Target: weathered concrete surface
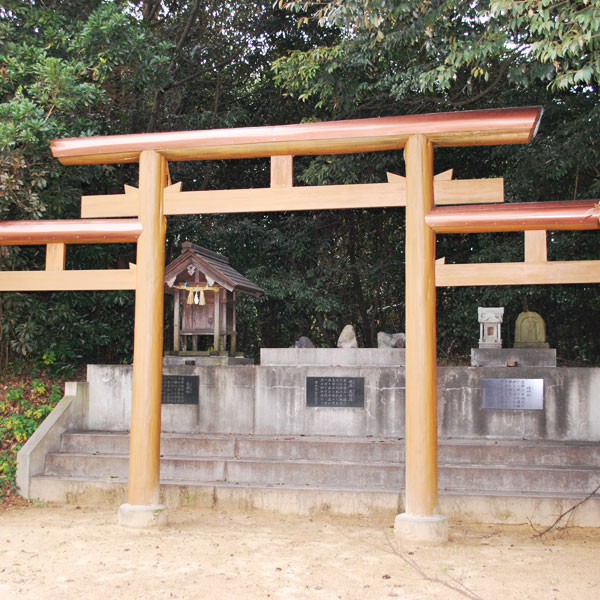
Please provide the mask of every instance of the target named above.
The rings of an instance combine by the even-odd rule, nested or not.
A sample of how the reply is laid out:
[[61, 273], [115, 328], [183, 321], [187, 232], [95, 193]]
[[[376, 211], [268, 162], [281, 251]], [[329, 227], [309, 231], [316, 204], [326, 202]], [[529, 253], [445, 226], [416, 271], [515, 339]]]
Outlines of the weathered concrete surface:
[[230, 356], [226, 354], [218, 355], [202, 355], [189, 351], [191, 352], [182, 352], [179, 354], [168, 354], [163, 357], [163, 366], [167, 367], [175, 365], [202, 366], [227, 366], [250, 365], [254, 364], [253, 359], [240, 356]]
[[434, 544], [432, 545], [444, 544], [448, 542], [448, 521], [446, 516], [440, 514], [436, 514], [431, 516], [416, 516], [405, 513], [401, 513], [396, 516], [394, 524], [394, 530], [395, 536], [400, 544], [407, 542], [421, 544]]
[[119, 507], [118, 516], [118, 521], [120, 525], [131, 528], [148, 529], [152, 529], [166, 527], [168, 523], [168, 513], [166, 505], [133, 505], [125, 503]]
[[[162, 405], [163, 430], [174, 432], [243, 433], [291, 435], [319, 435], [404, 437], [404, 367], [303, 365], [299, 366], [248, 366], [228, 367], [172, 366], [164, 369], [165, 374], [197, 375], [199, 379], [199, 405]], [[441, 438], [477, 438], [582, 441], [600, 441], [600, 368], [514, 367], [438, 367], [438, 433]], [[86, 427], [93, 430], [120, 431], [128, 430], [131, 398], [131, 367], [89, 365], [90, 403]], [[481, 381], [485, 378], [544, 378], [545, 386], [544, 410], [490, 410], [481, 408]], [[306, 407], [306, 380], [308, 376], [335, 377], [365, 377], [365, 408]], [[282, 349], [283, 352], [313, 351], [309, 349]]]
[[[348, 436], [404, 436], [404, 370], [375, 367], [340, 367], [336, 368], [313, 366], [285, 367], [264, 367], [257, 368], [256, 389], [255, 434], [266, 434], [343, 435]], [[306, 378], [310, 377], [364, 377], [364, 408], [330, 407], [306, 407]]]
[[[390, 490], [399, 491], [404, 487], [404, 442], [395, 438], [368, 437], [364, 438], [319, 436], [196, 435], [163, 434], [161, 446], [161, 480], [203, 483], [227, 483], [235, 485], [276, 486], [282, 485], [321, 486], [368, 491]], [[439, 449], [439, 489], [446, 492], [476, 490], [482, 493], [527, 494], [556, 494], [584, 496], [596, 487], [600, 472], [599, 461], [600, 445], [591, 443], [577, 443], [482, 440], [453, 440], [440, 440]], [[126, 432], [109, 434], [102, 432], [66, 432], [59, 451], [49, 452], [46, 461], [46, 473], [61, 478], [87, 478], [103, 480], [126, 480], [128, 471], [128, 436]]]
[[121, 431], [129, 429], [131, 416], [132, 380], [132, 365], [87, 365], [87, 379], [89, 386], [89, 406], [87, 428], [93, 430]]
[[65, 386], [65, 395], [54, 409], [42, 423], [17, 454], [17, 470], [16, 481], [19, 492], [24, 498], [31, 498], [30, 491], [30, 481], [33, 476], [43, 473], [45, 469], [46, 456], [60, 448], [62, 433], [70, 429], [76, 429], [84, 427], [88, 409], [88, 384], [68, 382]]
[[[391, 520], [404, 510], [404, 493], [395, 491], [370, 491], [318, 488], [313, 489], [295, 486], [247, 486], [227, 484], [194, 484], [183, 482], [169, 482], [160, 485], [160, 501], [169, 508], [189, 505], [220, 510], [264, 510], [290, 514], [311, 515], [316, 513], [349, 515], [382, 516]], [[528, 496], [521, 494], [484, 494], [473, 492], [450, 493], [442, 490], [439, 495], [439, 510], [449, 518], [469, 522], [512, 524], [531, 523], [538, 526], [551, 526], [558, 516], [573, 506], [576, 499], [557, 495]], [[67, 503], [82, 506], [103, 506], [116, 507], [126, 501], [127, 485], [125, 480], [86, 480], [74, 478], [61, 479], [44, 476], [37, 476], [32, 479], [31, 497], [51, 502]], [[569, 522], [571, 526], [600, 527], [600, 497], [593, 497], [577, 508]]]
[[[600, 368], [576, 368], [516, 367], [507, 369], [499, 367], [472, 368], [444, 367], [438, 369], [438, 434], [443, 437], [549, 440], [579, 440], [600, 441]], [[535, 378], [544, 379], [544, 410], [485, 410], [481, 408], [481, 380], [485, 378], [508, 378]]]
[[312, 365], [335, 366], [386, 366], [397, 367], [405, 364], [405, 349], [401, 348], [260, 348], [260, 365], [265, 366], [303, 366]]
[[508, 363], [516, 363], [515, 366], [524, 367], [535, 366], [556, 367], [556, 349], [542, 348], [471, 348], [471, 366], [478, 367], [506, 367]]
[[[249, 433], [253, 431], [255, 394], [255, 371], [253, 366], [238, 366], [234, 367], [212, 366], [171, 365], [163, 368], [164, 375], [196, 375], [200, 376], [199, 387], [199, 405], [163, 404], [161, 412], [162, 427], [163, 431], [178, 432], [224, 432]], [[132, 384], [132, 367], [127, 365], [88, 365], [88, 381], [90, 385], [90, 408], [86, 427], [91, 430], [112, 431], [128, 430], [130, 425]]]

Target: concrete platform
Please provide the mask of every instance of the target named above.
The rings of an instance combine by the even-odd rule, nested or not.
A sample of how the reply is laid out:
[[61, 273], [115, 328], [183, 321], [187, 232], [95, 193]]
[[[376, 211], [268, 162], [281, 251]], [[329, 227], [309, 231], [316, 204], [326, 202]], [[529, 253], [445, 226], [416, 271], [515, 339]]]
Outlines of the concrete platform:
[[[404, 510], [404, 492], [338, 489], [324, 486], [250, 485], [223, 483], [213, 485], [179, 481], [162, 481], [161, 486], [161, 502], [171, 510], [182, 506], [195, 506], [220, 510], [262, 510], [301, 515], [324, 514], [375, 516], [389, 518], [392, 525], [396, 515]], [[547, 493], [537, 495], [486, 493], [461, 490], [439, 492], [439, 509], [448, 519], [457, 521], [508, 524], [529, 524], [547, 526], [553, 524], [556, 518], [576, 503], [582, 497]], [[66, 503], [89, 507], [98, 506], [116, 507], [127, 501], [127, 483], [125, 479], [90, 480], [83, 477], [61, 477], [41, 475], [33, 478], [31, 482], [32, 497], [52, 503]], [[600, 527], [600, 496], [596, 495], [574, 511], [568, 522], [571, 526]]]
[[[396, 438], [344, 438], [332, 436], [259, 436], [249, 435], [163, 434], [161, 446], [161, 502], [170, 508], [186, 504], [226, 507], [255, 508], [309, 514], [316, 511], [343, 514], [387, 514], [392, 519], [404, 509], [404, 441]], [[550, 524], [561, 513], [593, 490], [600, 480], [600, 445], [596, 443], [576, 443], [453, 439], [440, 441], [439, 452], [440, 511], [451, 519], [489, 522]], [[71, 432], [62, 434], [60, 449], [47, 455], [45, 472], [30, 479], [29, 497], [48, 501], [119, 505], [125, 502], [128, 455], [128, 432]], [[588, 526], [600, 526], [600, 495], [596, 495], [577, 510], [573, 523]]]
[[364, 367], [381, 366], [405, 366], [405, 349], [401, 348], [260, 348], [260, 365], [265, 366], [305, 366], [309, 365], [332, 366], [360, 366]]

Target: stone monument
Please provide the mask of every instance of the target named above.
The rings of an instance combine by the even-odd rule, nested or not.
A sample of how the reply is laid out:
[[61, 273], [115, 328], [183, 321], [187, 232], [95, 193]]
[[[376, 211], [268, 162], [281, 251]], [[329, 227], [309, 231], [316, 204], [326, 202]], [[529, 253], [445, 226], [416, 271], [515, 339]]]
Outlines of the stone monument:
[[343, 329], [339, 337], [337, 344], [337, 348], [358, 348], [358, 345], [354, 328], [351, 324], [347, 324]]
[[394, 333], [378, 332], [377, 337], [378, 348], [405, 348], [405, 340], [406, 338], [404, 333]]
[[504, 307], [478, 307], [478, 317], [480, 325], [480, 331], [479, 348], [502, 348], [501, 326], [503, 319]]
[[546, 333], [544, 319], [536, 312], [527, 311], [519, 314], [516, 321], [515, 328], [514, 348], [549, 348], [549, 344], [546, 340]]

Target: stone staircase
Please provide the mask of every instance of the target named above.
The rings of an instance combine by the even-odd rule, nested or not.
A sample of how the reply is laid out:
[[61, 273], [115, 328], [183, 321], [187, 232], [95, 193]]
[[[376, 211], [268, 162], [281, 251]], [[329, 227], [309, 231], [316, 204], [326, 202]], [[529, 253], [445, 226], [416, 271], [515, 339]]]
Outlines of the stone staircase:
[[[263, 508], [304, 513], [322, 510], [340, 513], [369, 514], [380, 512], [394, 514], [402, 510], [404, 478], [404, 442], [394, 438], [345, 438], [330, 436], [278, 436], [191, 434], [165, 434], [161, 437], [161, 491], [165, 503], [174, 507], [183, 503]], [[452, 439], [439, 441], [439, 475], [440, 509], [449, 516], [489, 521], [551, 523], [558, 514], [591, 492], [600, 482], [600, 444], [581, 442], [550, 442]], [[62, 434], [60, 450], [47, 454], [45, 472], [31, 479], [31, 496], [39, 499], [88, 503], [125, 501], [129, 440], [127, 432], [70, 431]], [[600, 495], [596, 495], [578, 510], [578, 524], [600, 526]]]

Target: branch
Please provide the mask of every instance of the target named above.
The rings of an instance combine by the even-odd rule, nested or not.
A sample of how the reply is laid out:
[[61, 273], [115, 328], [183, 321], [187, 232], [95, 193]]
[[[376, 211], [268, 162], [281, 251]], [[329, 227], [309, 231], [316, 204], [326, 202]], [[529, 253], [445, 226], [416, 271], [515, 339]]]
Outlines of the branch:
[[143, 19], [148, 22], [153, 20], [157, 14], [161, 6], [161, 0], [147, 0], [144, 2], [143, 13]]
[[199, 0], [196, 0], [191, 10], [187, 21], [176, 45], [174, 56], [169, 66], [169, 71], [172, 75], [175, 72], [177, 63], [175, 57], [180, 53], [187, 38], [190, 32], [192, 26], [196, 19], [200, 6]]
[[484, 600], [483, 598], [471, 590], [461, 582], [447, 574], [447, 577], [454, 583], [450, 583], [438, 577], [432, 577], [426, 574], [425, 572], [418, 564], [415, 560], [401, 553], [387, 540], [389, 546], [394, 554], [395, 554], [416, 571], [428, 582], [440, 584], [441, 585], [456, 592], [469, 600]]
[[600, 483], [596, 488], [585, 497], [567, 510], [562, 513], [550, 526], [545, 529], [541, 531], [536, 531], [536, 535], [533, 537], [541, 537], [549, 532], [556, 527], [561, 520], [567, 515], [571, 513], [597, 493], [600, 489]]
[[215, 64], [208, 65], [196, 71], [190, 75], [185, 77], [179, 81], [171, 83], [162, 88], [161, 91], [163, 93], [169, 90], [180, 86], [197, 77], [203, 73], [209, 71], [213, 71], [218, 69], [226, 65], [231, 63], [236, 54], [233, 54], [223, 58], [222, 60]]

